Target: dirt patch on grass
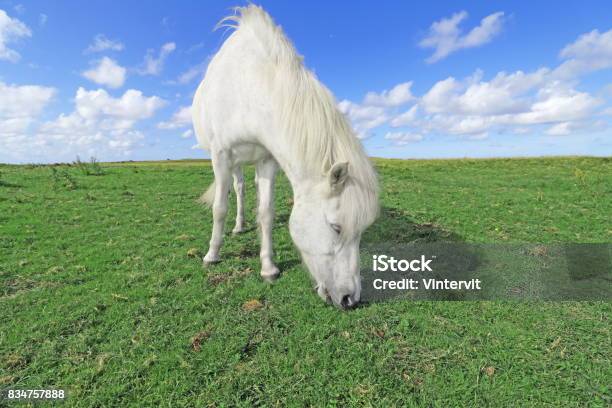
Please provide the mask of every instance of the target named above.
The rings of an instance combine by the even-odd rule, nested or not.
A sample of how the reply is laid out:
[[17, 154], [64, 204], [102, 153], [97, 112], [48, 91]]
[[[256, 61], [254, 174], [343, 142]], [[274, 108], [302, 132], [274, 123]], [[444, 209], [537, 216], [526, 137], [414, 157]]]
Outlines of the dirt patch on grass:
[[210, 337], [210, 332], [208, 331], [202, 331], [195, 335], [191, 340], [191, 346], [193, 350], [193, 351], [197, 352], [201, 351], [201, 349], [202, 343]]
[[258, 310], [264, 307], [263, 303], [261, 302], [257, 299], [253, 299], [246, 302], [242, 305], [242, 309], [246, 312], [251, 312], [257, 310]]
[[0, 298], [4, 299], [13, 298], [15, 297], [31, 291], [43, 288], [50, 288], [60, 286], [60, 283], [49, 281], [37, 281], [32, 279], [21, 277], [17, 277], [17, 278], [5, 280], [0, 288]]
[[241, 278], [253, 273], [253, 269], [249, 267], [241, 269], [234, 269], [229, 272], [224, 272], [211, 275], [207, 278], [210, 285], [215, 286], [225, 283], [229, 281]]

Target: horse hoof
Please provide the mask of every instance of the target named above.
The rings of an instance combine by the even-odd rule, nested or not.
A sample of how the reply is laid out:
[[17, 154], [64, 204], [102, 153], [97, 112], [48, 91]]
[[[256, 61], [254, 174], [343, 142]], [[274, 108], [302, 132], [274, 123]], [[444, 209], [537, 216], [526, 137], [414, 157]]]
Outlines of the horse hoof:
[[263, 280], [269, 283], [273, 282], [279, 277], [280, 273], [279, 269], [276, 266], [268, 271], [261, 270], [260, 274]]
[[239, 229], [233, 229], [232, 232], [233, 235], [237, 235], [242, 233], [245, 232], [245, 229], [243, 228]]
[[216, 264], [220, 262], [220, 258], [207, 258], [206, 255], [203, 259], [203, 264], [205, 267]]

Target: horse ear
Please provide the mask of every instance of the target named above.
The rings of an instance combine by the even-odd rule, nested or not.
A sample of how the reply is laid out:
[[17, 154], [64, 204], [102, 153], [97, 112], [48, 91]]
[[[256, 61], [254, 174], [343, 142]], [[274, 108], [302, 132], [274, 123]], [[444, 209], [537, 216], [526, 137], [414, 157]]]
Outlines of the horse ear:
[[338, 163], [335, 163], [332, 167], [329, 172], [329, 180], [330, 186], [333, 191], [340, 191], [343, 187], [346, 180], [348, 176], [348, 162], [342, 162]]

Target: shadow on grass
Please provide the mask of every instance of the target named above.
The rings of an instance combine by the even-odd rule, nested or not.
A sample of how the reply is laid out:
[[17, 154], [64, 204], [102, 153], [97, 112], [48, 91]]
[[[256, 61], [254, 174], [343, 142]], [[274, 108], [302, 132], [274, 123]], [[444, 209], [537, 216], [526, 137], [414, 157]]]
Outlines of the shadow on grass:
[[280, 261], [277, 263], [277, 267], [282, 271], [286, 271], [291, 269], [296, 266], [300, 265], [302, 263], [300, 259], [299, 258], [295, 258], [293, 259], [287, 259]]
[[[421, 243], [450, 242], [462, 242], [463, 238], [454, 233], [432, 223], [424, 223], [420, 224], [415, 222], [401, 209], [386, 207], [382, 207], [379, 216], [372, 226], [367, 229], [362, 238], [362, 244], [365, 245], [376, 243], [393, 243], [398, 244]], [[281, 261], [278, 265], [282, 272], [301, 263], [301, 260], [299, 258]], [[286, 225], [290, 216], [290, 211], [281, 211], [277, 216], [277, 222]]]
[[8, 187], [17, 188], [21, 188], [24, 186], [19, 184], [9, 182], [4, 180], [0, 180], [0, 187]]
[[[379, 291], [372, 288], [373, 279], [383, 277], [398, 281], [409, 276], [403, 272], [380, 273], [372, 271], [371, 260], [373, 255], [384, 255], [393, 256], [397, 259], [418, 259], [422, 254], [436, 259], [432, 277], [444, 278], [449, 277], [459, 280], [469, 280], [482, 263], [482, 256], [473, 246], [465, 242], [461, 236], [438, 225], [431, 223], [416, 223], [404, 210], [382, 206], [379, 218], [363, 235], [361, 248], [362, 266], [362, 304], [405, 298], [406, 294], [413, 294], [405, 291]], [[466, 294], [452, 291], [432, 291], [412, 300], [463, 300]], [[414, 273], [409, 277], [418, 278], [425, 277]]]
[[382, 207], [378, 218], [375, 222], [364, 234], [362, 238], [362, 243], [376, 243], [383, 242], [387, 243], [406, 244], [410, 243], [459, 242], [464, 241], [462, 237], [455, 233], [433, 223], [418, 223], [411, 219], [410, 216], [400, 209], [387, 207]]
[[[379, 217], [375, 222], [363, 235], [361, 249], [363, 259], [367, 258], [371, 251], [379, 251], [383, 253], [395, 254], [395, 247], [400, 248], [412, 245], [414, 251], [434, 251], [439, 257], [441, 266], [456, 265], [460, 270], [456, 278], [468, 279], [480, 263], [480, 256], [467, 244], [461, 236], [438, 225], [431, 223], [417, 223], [402, 209], [386, 207], [382, 207]], [[238, 258], [256, 258], [259, 253], [259, 241], [255, 244], [249, 241], [244, 243], [233, 255]], [[377, 294], [371, 293], [364, 287], [362, 297], [363, 301], [358, 307], [367, 307], [369, 303], [384, 301], [394, 298], [400, 297], [393, 293], [390, 297], [386, 294], [382, 297]], [[285, 272], [301, 264], [301, 259], [297, 256], [277, 260], [277, 265], [281, 271], [281, 275]], [[427, 300], [461, 300], [462, 296], [448, 292], [444, 293], [440, 292], [430, 295]], [[275, 228], [286, 228], [286, 223], [290, 215], [290, 209], [282, 209], [277, 216]], [[373, 276], [371, 271], [362, 270], [362, 285], [366, 286]], [[447, 243], [451, 247], [443, 247]]]

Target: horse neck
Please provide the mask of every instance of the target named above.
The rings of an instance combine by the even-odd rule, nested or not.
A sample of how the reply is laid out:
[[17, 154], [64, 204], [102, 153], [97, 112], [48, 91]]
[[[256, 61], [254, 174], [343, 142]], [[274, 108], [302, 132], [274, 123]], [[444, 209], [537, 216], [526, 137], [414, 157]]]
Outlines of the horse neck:
[[283, 141], [280, 143], [273, 143], [267, 147], [268, 149], [283, 171], [291, 184], [295, 197], [298, 198], [306, 187], [316, 183], [321, 180], [322, 173], [313, 173], [304, 163], [304, 158], [299, 156], [294, 149], [286, 148], [289, 144], [284, 139], [278, 139]]

